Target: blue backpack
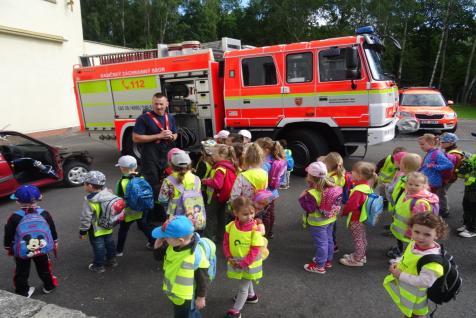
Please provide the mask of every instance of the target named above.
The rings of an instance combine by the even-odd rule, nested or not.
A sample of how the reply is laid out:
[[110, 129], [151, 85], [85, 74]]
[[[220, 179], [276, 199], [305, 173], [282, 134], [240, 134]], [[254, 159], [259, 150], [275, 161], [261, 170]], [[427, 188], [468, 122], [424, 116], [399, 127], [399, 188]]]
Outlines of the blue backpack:
[[26, 259], [46, 254], [54, 249], [54, 242], [49, 225], [45, 219], [41, 214], [44, 210], [40, 208], [36, 208], [34, 212], [27, 213], [23, 210], [16, 211], [15, 214], [22, 217], [16, 229], [15, 236], [15, 240], [13, 246], [13, 251], [15, 256], [21, 258]]
[[144, 178], [140, 177], [133, 177], [129, 182], [126, 187], [125, 196], [124, 196], [128, 207], [134, 210], [139, 211], [144, 211], [151, 210], [154, 205], [154, 197], [152, 188], [148, 182]]
[[287, 171], [293, 171], [294, 167], [294, 160], [292, 156], [292, 151], [289, 149], [285, 149], [285, 155], [287, 163]]
[[[208, 270], [208, 274], [211, 281], [215, 279], [216, 273], [216, 246], [214, 242], [207, 238], [201, 238], [199, 234], [195, 232], [195, 238], [197, 242], [194, 253], [195, 257], [194, 270], [198, 269], [202, 259], [202, 257], [206, 257], [210, 264]], [[206, 253], [203, 256], [203, 250]]]
[[384, 210], [384, 202], [383, 197], [379, 195], [374, 193], [369, 193], [366, 202], [367, 217], [366, 224], [373, 226], [375, 226], [378, 222], [380, 217]]

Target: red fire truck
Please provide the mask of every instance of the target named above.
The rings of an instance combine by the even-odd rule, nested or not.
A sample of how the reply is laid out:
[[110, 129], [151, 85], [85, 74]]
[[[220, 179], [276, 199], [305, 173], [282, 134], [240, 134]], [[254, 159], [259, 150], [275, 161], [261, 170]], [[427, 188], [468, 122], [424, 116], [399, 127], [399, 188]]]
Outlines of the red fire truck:
[[81, 128], [100, 140], [115, 140], [120, 151], [140, 157], [140, 146], [132, 143], [132, 130], [135, 120], [144, 110], [149, 109], [152, 95], [157, 92], [165, 93], [170, 101], [169, 112], [175, 116], [179, 130], [179, 145], [194, 150], [200, 141], [222, 129], [236, 130], [249, 129], [254, 137], [269, 136], [275, 139], [285, 139], [295, 158], [297, 172], [303, 172], [304, 167], [318, 156], [335, 150], [344, 155], [353, 153], [360, 145], [366, 152], [367, 146], [389, 141], [394, 138], [398, 103], [398, 90], [394, 81], [384, 73], [381, 58], [383, 43], [372, 27], [362, 27], [352, 36], [281, 45], [258, 47], [242, 46], [239, 40], [224, 38], [220, 41], [202, 44], [192, 41], [165, 46], [159, 44], [158, 50], [152, 50], [81, 57], [81, 65], [74, 65], [73, 75]]

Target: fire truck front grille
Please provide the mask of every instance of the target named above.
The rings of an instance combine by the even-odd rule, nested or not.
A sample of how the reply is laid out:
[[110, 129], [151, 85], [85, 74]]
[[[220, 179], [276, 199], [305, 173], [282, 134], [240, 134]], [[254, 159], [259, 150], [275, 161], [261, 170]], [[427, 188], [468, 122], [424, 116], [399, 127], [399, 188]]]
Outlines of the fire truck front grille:
[[435, 114], [431, 115], [425, 114], [416, 114], [416, 118], [421, 119], [442, 119], [444, 115], [442, 114]]

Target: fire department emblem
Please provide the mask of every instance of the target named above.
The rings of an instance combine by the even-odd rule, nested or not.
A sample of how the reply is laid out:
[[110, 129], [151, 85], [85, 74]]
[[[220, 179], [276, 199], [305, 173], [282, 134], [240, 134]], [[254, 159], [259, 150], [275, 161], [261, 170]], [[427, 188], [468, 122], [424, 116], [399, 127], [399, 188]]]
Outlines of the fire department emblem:
[[302, 97], [299, 97], [295, 98], [295, 103], [297, 106], [301, 106], [303, 102], [303, 98]]

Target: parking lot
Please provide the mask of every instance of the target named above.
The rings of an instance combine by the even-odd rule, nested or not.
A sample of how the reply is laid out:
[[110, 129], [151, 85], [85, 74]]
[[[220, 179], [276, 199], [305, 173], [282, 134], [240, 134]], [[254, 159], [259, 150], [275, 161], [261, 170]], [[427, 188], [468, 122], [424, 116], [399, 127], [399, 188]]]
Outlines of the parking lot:
[[[393, 238], [383, 235], [382, 224], [368, 230], [368, 264], [362, 268], [341, 267], [335, 259], [334, 266], [326, 275], [316, 275], [303, 270], [304, 263], [308, 262], [314, 251], [309, 234], [300, 227], [301, 210], [296, 199], [305, 186], [303, 178], [293, 176], [290, 189], [282, 191], [277, 203], [275, 239], [270, 242], [270, 256], [264, 265], [264, 277], [256, 289], [261, 301], [255, 305], [247, 305], [243, 311], [243, 317], [402, 317], [381, 285], [388, 268], [385, 252], [393, 243]], [[54, 260], [54, 272], [58, 277], [60, 286], [54, 294], [46, 295], [37, 292], [33, 297], [52, 303], [82, 311], [89, 315], [100, 317], [171, 317], [171, 305], [162, 292], [162, 276], [160, 264], [154, 260], [150, 251], [146, 250], [144, 236], [134, 227], [130, 230], [123, 257], [118, 258], [119, 266], [102, 274], [95, 274], [86, 269], [93, 255], [88, 241], [80, 241], [78, 235], [79, 216], [84, 196], [83, 188], [64, 188], [58, 185], [43, 189], [44, 199], [41, 206], [51, 212], [57, 225], [60, 249], [58, 258]], [[456, 236], [453, 230], [445, 244], [460, 265], [464, 281], [462, 291], [457, 300], [439, 308], [436, 317], [476, 317], [474, 302], [476, 298], [476, 239], [463, 239]], [[93, 168], [103, 171], [108, 179], [107, 185], [112, 189], [120, 173], [114, 165], [119, 155], [114, 146], [92, 141], [86, 135], [77, 134], [68, 136], [46, 138], [49, 143], [90, 151], [94, 158]], [[231, 305], [236, 283], [226, 278], [225, 264], [220, 250], [217, 277], [209, 291], [204, 317], [221, 317]], [[369, 148], [365, 160], [375, 162], [387, 155], [398, 145], [421, 154], [416, 140], [417, 134], [401, 136], [390, 142]], [[462, 213], [461, 203], [463, 192], [463, 183], [459, 180], [449, 191], [451, 217], [447, 220], [452, 229], [459, 226]], [[472, 126], [476, 130], [474, 121], [460, 121], [457, 133], [462, 140], [459, 144], [465, 150], [476, 153], [475, 140], [470, 134]], [[0, 269], [0, 289], [12, 290], [12, 274], [14, 263], [2, 250], [0, 254], [2, 258]], [[345, 229], [343, 219], [338, 223], [338, 241], [341, 251], [336, 257], [352, 250], [352, 244], [349, 232]], [[0, 220], [3, 224], [16, 207], [14, 203], [5, 198], [0, 200]], [[33, 286], [41, 286], [33, 269], [30, 281]], [[387, 214], [383, 223], [390, 222]], [[346, 167], [352, 163], [346, 160]]]

